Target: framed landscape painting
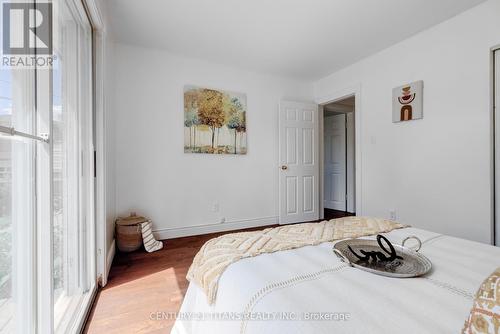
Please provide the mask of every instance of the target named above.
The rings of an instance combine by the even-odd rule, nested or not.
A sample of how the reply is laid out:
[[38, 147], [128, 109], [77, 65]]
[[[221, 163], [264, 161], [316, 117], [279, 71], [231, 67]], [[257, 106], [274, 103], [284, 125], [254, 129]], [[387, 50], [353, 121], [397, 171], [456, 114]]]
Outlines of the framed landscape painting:
[[246, 117], [246, 96], [245, 94], [191, 86], [184, 86], [184, 153], [191, 153], [220, 154], [232, 154], [237, 155], [246, 154], [247, 150]]

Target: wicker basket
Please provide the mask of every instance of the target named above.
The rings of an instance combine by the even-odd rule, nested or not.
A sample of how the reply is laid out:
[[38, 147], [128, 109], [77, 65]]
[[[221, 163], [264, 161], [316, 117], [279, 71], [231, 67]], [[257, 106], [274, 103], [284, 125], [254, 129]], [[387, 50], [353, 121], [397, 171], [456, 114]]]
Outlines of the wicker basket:
[[130, 217], [122, 218], [118, 218], [115, 223], [117, 245], [118, 249], [122, 252], [131, 252], [136, 250], [141, 247], [143, 242], [142, 237], [141, 226], [140, 224], [147, 221], [146, 217], [137, 216], [133, 212]]

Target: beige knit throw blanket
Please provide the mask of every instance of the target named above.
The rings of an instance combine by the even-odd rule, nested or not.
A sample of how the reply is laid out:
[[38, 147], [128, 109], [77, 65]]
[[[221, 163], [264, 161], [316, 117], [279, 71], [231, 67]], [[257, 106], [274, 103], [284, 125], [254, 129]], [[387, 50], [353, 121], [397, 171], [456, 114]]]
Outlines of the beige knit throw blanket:
[[366, 236], [387, 232], [404, 227], [406, 227], [396, 222], [382, 219], [363, 217], [348, 217], [315, 223], [307, 223], [292, 225], [288, 225], [265, 229], [260, 231], [235, 233], [227, 234], [210, 240], [205, 243], [195, 257], [186, 278], [200, 286], [207, 296], [209, 304], [213, 304], [216, 297], [219, 278], [229, 265], [245, 258], [252, 257], [262, 254], [294, 249], [306, 246], [311, 246], [342, 239]]

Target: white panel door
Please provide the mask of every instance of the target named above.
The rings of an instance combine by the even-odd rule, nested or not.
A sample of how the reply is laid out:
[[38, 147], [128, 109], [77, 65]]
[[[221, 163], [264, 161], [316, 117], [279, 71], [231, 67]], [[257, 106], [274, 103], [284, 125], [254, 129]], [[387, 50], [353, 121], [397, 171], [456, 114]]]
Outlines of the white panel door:
[[495, 147], [495, 178], [496, 182], [495, 189], [496, 206], [495, 231], [495, 245], [500, 247], [500, 113], [499, 115], [500, 107], [500, 50], [495, 51], [495, 103], [495, 142], [496, 140]]
[[341, 114], [324, 118], [324, 144], [325, 150], [324, 183], [324, 207], [335, 210], [346, 211], [346, 114]]
[[318, 158], [319, 154], [318, 147], [318, 105], [287, 101], [280, 102], [279, 131], [280, 170], [279, 181], [280, 224], [314, 221], [319, 219], [319, 169]]

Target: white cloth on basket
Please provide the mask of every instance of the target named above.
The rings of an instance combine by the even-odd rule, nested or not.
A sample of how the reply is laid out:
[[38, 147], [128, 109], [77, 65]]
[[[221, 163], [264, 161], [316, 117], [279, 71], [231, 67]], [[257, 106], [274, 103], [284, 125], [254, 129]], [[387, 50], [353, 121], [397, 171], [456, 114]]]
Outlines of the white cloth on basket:
[[156, 240], [152, 232], [151, 223], [151, 221], [147, 221], [145, 222], [140, 224], [141, 226], [142, 235], [144, 247], [145, 248], [147, 252], [153, 252], [159, 250], [163, 248], [163, 242], [161, 241]]

